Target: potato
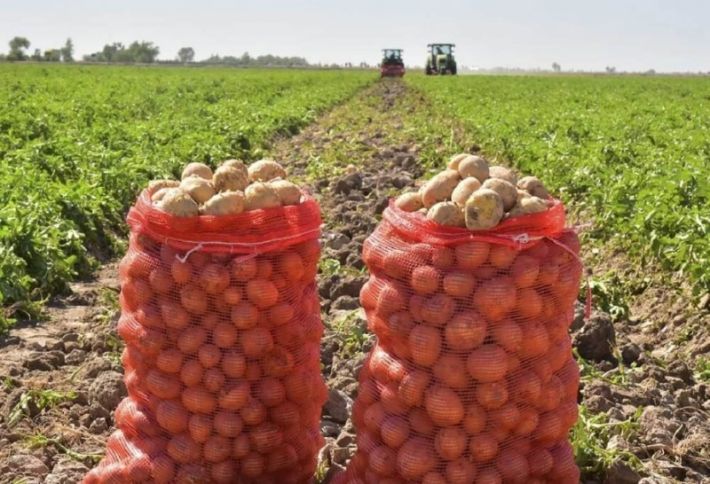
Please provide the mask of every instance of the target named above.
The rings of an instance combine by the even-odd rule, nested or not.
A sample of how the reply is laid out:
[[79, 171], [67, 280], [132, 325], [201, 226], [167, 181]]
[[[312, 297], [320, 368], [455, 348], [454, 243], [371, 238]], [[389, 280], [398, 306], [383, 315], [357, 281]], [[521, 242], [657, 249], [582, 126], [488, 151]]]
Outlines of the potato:
[[449, 161], [447, 165], [447, 168], [453, 170], [458, 170], [460, 162], [467, 157], [472, 156], [466, 153], [460, 153], [462, 154], [457, 154], [452, 156]]
[[265, 160], [260, 160], [252, 164], [248, 167], [248, 175], [250, 181], [268, 181], [277, 178], [286, 178], [286, 173], [283, 167], [278, 163], [272, 160], [263, 159]]
[[450, 197], [460, 178], [458, 172], [454, 170], [445, 170], [432, 178], [423, 185], [420, 189], [420, 193], [423, 205], [428, 208], [432, 207], [436, 202], [444, 201]]
[[210, 167], [202, 163], [196, 162], [192, 162], [185, 166], [180, 179], [185, 179], [191, 176], [197, 176], [204, 179], [211, 180], [213, 175], [212, 171]]
[[211, 181], [208, 180], [195, 175], [192, 175], [184, 178], [180, 184], [180, 188], [187, 193], [199, 204], [205, 203], [208, 200], [215, 194], [215, 189]]
[[420, 192], [409, 192], [401, 195], [397, 198], [395, 202], [395, 206], [400, 209], [409, 212], [413, 212], [423, 208]]
[[489, 169], [489, 177], [494, 178], [503, 179], [514, 185], [518, 184], [517, 183], [517, 177], [516, 173], [512, 170], [506, 167], [500, 166], [491, 166]]
[[204, 215], [211, 215], [215, 216], [226, 215], [232, 215], [241, 213], [244, 209], [245, 199], [244, 194], [240, 191], [228, 191], [218, 193], [209, 199], [200, 209], [200, 213]]
[[452, 202], [440, 202], [435, 204], [428, 210], [427, 217], [428, 219], [436, 222], [442, 225], [460, 227], [466, 226], [463, 213], [461, 207]]
[[349, 175], [352, 174], [356, 173], [358, 170], [356, 166], [352, 164], [348, 164], [344, 170], [344, 173]]
[[481, 187], [481, 183], [476, 177], [468, 177], [460, 181], [452, 193], [451, 198], [452, 201], [461, 207], [463, 207], [472, 193]]
[[483, 183], [482, 187], [485, 188], [490, 189], [497, 192], [503, 201], [504, 211], [508, 211], [514, 207], [517, 201], [517, 190], [515, 186], [504, 179], [496, 178], [490, 178]]
[[301, 199], [301, 189], [293, 183], [289, 181], [281, 179], [276, 179], [269, 182], [267, 185], [275, 191], [279, 199], [282, 206], [293, 205], [299, 204]]
[[171, 188], [172, 187], [167, 187], [165, 188], [161, 188], [154, 192], [151, 197], [151, 202], [155, 203], [159, 202]]
[[245, 206], [246, 210], [254, 210], [280, 206], [280, 200], [276, 192], [267, 184], [260, 182], [254, 182], [245, 189]]
[[537, 177], [531, 176], [526, 176], [519, 180], [517, 184], [518, 188], [520, 188], [526, 191], [531, 195], [544, 199], [549, 198], [549, 193], [544, 185]]
[[458, 173], [462, 178], [471, 177], [475, 177], [481, 182], [485, 181], [489, 176], [489, 168], [488, 163], [483, 157], [472, 155], [470, 155], [461, 160], [458, 166]]
[[510, 211], [508, 214], [509, 217], [513, 217], [521, 215], [542, 212], [546, 211], [548, 208], [548, 203], [541, 198], [534, 196], [520, 198], [514, 207]]
[[492, 228], [499, 223], [504, 213], [503, 202], [499, 194], [495, 191], [485, 188], [481, 188], [472, 194], [466, 203], [464, 208], [465, 222], [466, 227], [471, 230], [480, 230]]
[[243, 172], [244, 174], [248, 176], [248, 172], [246, 164], [242, 161], [237, 159], [230, 159], [223, 162], [219, 167], [227, 167], [236, 169]]
[[248, 184], [248, 175], [245, 169], [241, 169], [235, 165], [223, 165], [216, 170], [212, 179], [216, 190], [219, 192], [226, 191], [244, 191]]
[[148, 192], [152, 194], [156, 193], [159, 190], [165, 188], [174, 188], [179, 186], [180, 182], [176, 180], [158, 179], [157, 180], [153, 180], [149, 182], [148, 187]]
[[157, 205], [158, 208], [170, 214], [180, 217], [189, 217], [198, 215], [199, 211], [199, 207], [192, 197], [179, 188], [170, 188]]

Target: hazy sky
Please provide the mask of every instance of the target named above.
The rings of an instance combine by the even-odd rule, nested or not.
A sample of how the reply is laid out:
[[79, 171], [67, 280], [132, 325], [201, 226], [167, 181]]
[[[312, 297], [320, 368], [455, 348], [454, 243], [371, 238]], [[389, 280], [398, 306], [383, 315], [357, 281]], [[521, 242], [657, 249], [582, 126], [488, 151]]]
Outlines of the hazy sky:
[[193, 46], [199, 60], [213, 53], [239, 55], [246, 51], [252, 54], [300, 55], [312, 62], [377, 62], [382, 47], [400, 47], [405, 49], [405, 61], [409, 64], [423, 64], [426, 44], [430, 42], [453, 42], [457, 44], [459, 63], [474, 67], [549, 67], [555, 60], [565, 69], [601, 69], [612, 64], [620, 70], [710, 71], [710, 0], [542, 0], [536, 1], [514, 0], [464, 0], [396, 1], [379, 0], [290, 2], [285, 0], [258, 1], [222, 0], [124, 0], [111, 2], [100, 0], [0, 0], [0, 40], [4, 45], [15, 35], [25, 35], [32, 43], [30, 50], [60, 47], [68, 36], [74, 40], [77, 57], [101, 49], [104, 44], [117, 41], [148, 40], [159, 45], [162, 59], [173, 58], [181, 46]]

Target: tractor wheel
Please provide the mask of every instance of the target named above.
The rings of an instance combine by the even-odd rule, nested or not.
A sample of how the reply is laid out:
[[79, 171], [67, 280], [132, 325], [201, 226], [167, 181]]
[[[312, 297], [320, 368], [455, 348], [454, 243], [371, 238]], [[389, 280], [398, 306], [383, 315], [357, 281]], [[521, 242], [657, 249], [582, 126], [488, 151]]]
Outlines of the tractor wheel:
[[432, 70], [430, 66], [428, 65], [427, 65], [425, 70], [425, 74], [428, 75], [432, 75]]
[[457, 67], [458, 66], [454, 65], [451, 70], [451, 74], [454, 75], [458, 74], [457, 73]]

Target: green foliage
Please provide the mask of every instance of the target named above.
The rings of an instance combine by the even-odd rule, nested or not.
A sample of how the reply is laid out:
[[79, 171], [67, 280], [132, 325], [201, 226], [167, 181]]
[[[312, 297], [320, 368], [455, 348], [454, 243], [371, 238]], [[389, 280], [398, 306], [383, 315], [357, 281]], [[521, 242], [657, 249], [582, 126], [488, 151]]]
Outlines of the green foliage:
[[48, 437], [40, 432], [27, 437], [25, 440], [30, 449], [52, 446], [59, 452], [66, 455], [72, 459], [85, 464], [97, 464], [101, 459], [102, 455], [97, 453], [82, 453], [75, 451], [68, 447], [60, 440], [56, 438]]
[[641, 467], [641, 463], [638, 457], [632, 453], [617, 446], [611, 437], [617, 436], [626, 441], [633, 441], [637, 432], [642, 409], [640, 408], [627, 421], [610, 421], [605, 413], [591, 414], [584, 405], [579, 405], [579, 418], [571, 433], [571, 440], [575, 453], [576, 461], [584, 475], [591, 475], [596, 476], [603, 475], [615, 461], [622, 461], [638, 471]]
[[341, 347], [345, 354], [355, 355], [363, 352], [364, 346], [368, 338], [368, 333], [361, 315], [360, 310], [352, 310], [334, 319], [331, 323], [332, 329], [337, 336], [341, 343]]
[[710, 383], [710, 357], [706, 356], [700, 356], [696, 362], [696, 370], [695, 372], [697, 381], [698, 380], [706, 383]]
[[596, 308], [609, 314], [614, 321], [624, 321], [628, 319], [629, 314], [627, 286], [623, 282], [616, 273], [609, 273], [602, 277], [589, 277], [589, 286], [592, 291], [594, 304]]
[[532, 77], [471, 76], [435, 78], [414, 75], [407, 78], [408, 82], [425, 92], [441, 110], [459, 118], [472, 138], [491, 156], [509, 160], [525, 173], [534, 173], [575, 210], [595, 224], [589, 236], [597, 242], [616, 242], [641, 263], [655, 257], [666, 268], [687, 276], [698, 294], [710, 289], [710, 237], [707, 232], [710, 221], [710, 143], [707, 134], [710, 129], [710, 85], [703, 78], [676, 78], [564, 76]]
[[66, 65], [41, 66], [8, 64], [0, 66], [0, 182], [0, 307], [6, 308], [0, 315], [0, 333], [17, 315], [15, 309], [65, 290], [68, 281], [88, 273], [95, 265], [93, 254], [115, 255], [120, 247], [115, 238], [125, 232], [124, 215], [138, 193], [151, 179], [177, 176], [187, 161], [200, 161], [213, 165], [227, 158], [259, 159], [266, 152], [273, 137], [295, 133], [328, 107], [343, 100], [373, 79], [372, 73], [360, 72], [259, 70], [107, 67]]
[[49, 389], [41, 390], [32, 389], [25, 392], [21, 395], [20, 399], [10, 412], [8, 416], [7, 423], [8, 427], [13, 427], [21, 420], [23, 416], [31, 416], [33, 407], [38, 412], [46, 409], [51, 408], [63, 402], [73, 400], [77, 397], [75, 392], [62, 392]]

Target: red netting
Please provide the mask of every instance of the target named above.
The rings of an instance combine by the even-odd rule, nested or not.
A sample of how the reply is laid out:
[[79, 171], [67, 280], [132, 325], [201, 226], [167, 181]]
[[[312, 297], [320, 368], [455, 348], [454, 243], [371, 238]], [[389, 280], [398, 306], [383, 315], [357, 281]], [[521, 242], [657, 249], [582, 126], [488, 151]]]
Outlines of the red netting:
[[432, 483], [486, 483], [521, 482], [578, 483], [579, 475], [567, 436], [577, 417], [578, 368], [572, 356], [568, 327], [572, 321], [581, 273], [578, 238], [573, 231], [564, 229], [564, 207], [558, 200], [548, 212], [511, 219], [497, 229], [482, 234], [455, 228], [444, 228], [390, 205], [374, 233], [364, 243], [363, 256], [371, 275], [360, 295], [370, 328], [379, 340], [363, 366], [352, 418], [357, 430], [357, 451], [338, 482], [355, 483], [413, 482]]
[[307, 483], [315, 472], [317, 452], [323, 442], [319, 429], [321, 409], [327, 394], [320, 372], [319, 344], [323, 329], [315, 281], [320, 250], [318, 239], [321, 220], [317, 203], [309, 198], [300, 205], [256, 211], [236, 216], [179, 219], [155, 210], [144, 192], [128, 216], [131, 232], [129, 251], [120, 264], [121, 312], [117, 331], [127, 344], [122, 356], [128, 396], [115, 411], [116, 430], [108, 440], [106, 458], [84, 478], [84, 483], [231, 483]]

